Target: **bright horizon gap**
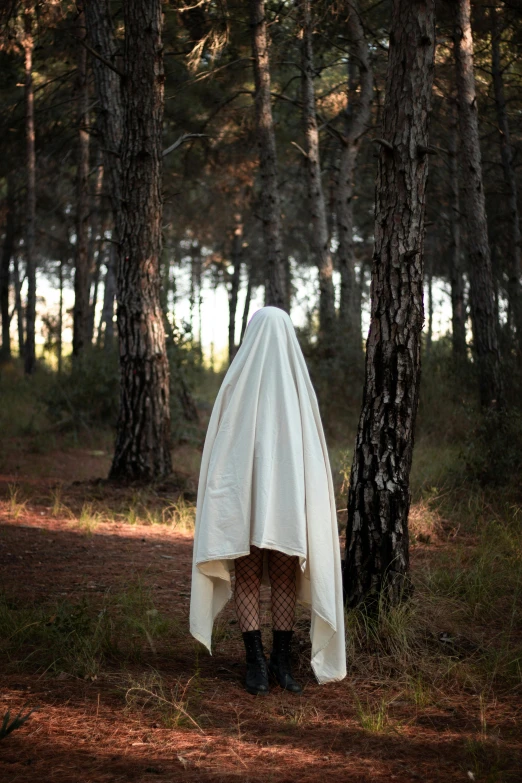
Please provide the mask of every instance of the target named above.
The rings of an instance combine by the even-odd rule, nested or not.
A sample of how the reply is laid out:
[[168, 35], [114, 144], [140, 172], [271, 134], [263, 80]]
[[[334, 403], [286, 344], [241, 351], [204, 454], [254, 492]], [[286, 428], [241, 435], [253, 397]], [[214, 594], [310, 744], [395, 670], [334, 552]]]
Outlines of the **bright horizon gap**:
[[[196, 296], [193, 311], [193, 336], [201, 342], [204, 359], [207, 364], [213, 355], [218, 366], [227, 360], [228, 344], [228, 291], [224, 283], [214, 287], [210, 276], [203, 276], [201, 292], [201, 334], [199, 334], [198, 301], [199, 291]], [[296, 290], [290, 314], [295, 327], [305, 326], [310, 303], [316, 308], [317, 296], [317, 269], [310, 267], [300, 269], [293, 279]], [[59, 307], [59, 288], [52, 285], [48, 275], [38, 271], [37, 276], [37, 345], [41, 347], [45, 344], [43, 317], [49, 314], [57, 315]], [[433, 323], [433, 339], [438, 339], [451, 331], [451, 298], [443, 278], [434, 278], [433, 285], [434, 314]], [[172, 267], [175, 284], [175, 298], [170, 311], [178, 325], [183, 321], [190, 322], [190, 269], [183, 267]], [[63, 314], [64, 326], [62, 336], [65, 357], [72, 344], [72, 309], [74, 305], [74, 288], [66, 283], [63, 289]], [[236, 341], [239, 341], [246, 291], [246, 282], [243, 276], [240, 286], [236, 314]], [[259, 286], [252, 291], [248, 321], [258, 309], [264, 306], [264, 295], [263, 286]], [[367, 335], [370, 317], [368, 303], [364, 303], [361, 311], [363, 336]], [[17, 344], [16, 314], [11, 321], [11, 337], [13, 345]], [[97, 331], [103, 302], [99, 295], [96, 309], [95, 326]], [[334, 271], [337, 305], [340, 291], [340, 274]], [[427, 289], [425, 286], [425, 315], [424, 332], [428, 323], [427, 304]]]

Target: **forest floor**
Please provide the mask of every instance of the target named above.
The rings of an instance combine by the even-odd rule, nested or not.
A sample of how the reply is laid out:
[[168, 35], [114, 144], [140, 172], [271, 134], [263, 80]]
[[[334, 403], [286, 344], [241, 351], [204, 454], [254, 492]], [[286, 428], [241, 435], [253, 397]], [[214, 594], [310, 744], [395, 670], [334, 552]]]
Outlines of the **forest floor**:
[[[114, 488], [99, 478], [107, 474], [109, 455], [104, 451], [72, 449], [33, 454], [19, 442], [0, 461], [0, 717], [34, 710], [28, 721], [0, 741], [0, 781], [7, 783], [154, 781], [250, 781], [255, 782], [372, 781], [522, 781], [522, 704], [520, 684], [488, 674], [481, 679], [474, 668], [480, 646], [464, 635], [457, 644], [450, 613], [420, 613], [428, 626], [423, 643], [435, 662], [431, 679], [429, 664], [416, 669], [414, 659], [403, 662], [408, 646], [395, 646], [386, 655], [378, 645], [358, 653], [351, 646], [349, 676], [342, 682], [318, 686], [309, 667], [308, 618], [305, 610], [299, 610], [296, 631], [296, 675], [305, 687], [302, 697], [289, 694], [274, 686], [267, 697], [251, 697], [242, 688], [244, 651], [231, 604], [217, 621], [212, 657], [187, 632], [197, 456], [188, 448], [175, 456], [180, 473], [149, 495], [133, 488]], [[437, 536], [419, 533], [411, 548], [413, 579], [443, 563], [448, 550], [458, 545], [464, 559], [471, 540], [455, 529]], [[263, 632], [269, 642], [268, 595], [263, 591]], [[411, 517], [421, 528], [425, 507], [414, 507]]]

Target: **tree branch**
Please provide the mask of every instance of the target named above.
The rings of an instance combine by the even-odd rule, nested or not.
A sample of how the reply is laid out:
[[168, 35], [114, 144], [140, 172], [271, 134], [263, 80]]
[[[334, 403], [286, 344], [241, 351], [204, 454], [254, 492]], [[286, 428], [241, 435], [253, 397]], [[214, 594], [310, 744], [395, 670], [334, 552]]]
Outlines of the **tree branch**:
[[183, 143], [189, 139], [193, 138], [208, 137], [208, 134], [196, 133], [188, 133], [181, 136], [171, 145], [164, 150], [162, 154], [164, 157], [180, 147]]
[[115, 66], [108, 60], [100, 54], [94, 49], [84, 40], [76, 36], [73, 36], [75, 40], [85, 47], [87, 51], [101, 62], [107, 67], [117, 74], [121, 79], [125, 75]]

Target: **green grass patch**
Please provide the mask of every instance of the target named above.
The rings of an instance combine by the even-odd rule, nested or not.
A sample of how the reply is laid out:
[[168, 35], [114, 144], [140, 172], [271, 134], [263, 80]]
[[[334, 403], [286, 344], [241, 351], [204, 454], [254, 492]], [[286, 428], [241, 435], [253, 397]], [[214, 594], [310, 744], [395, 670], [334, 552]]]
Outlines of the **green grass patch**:
[[0, 594], [0, 654], [6, 670], [64, 673], [93, 680], [104, 666], [147, 660], [156, 653], [159, 640], [169, 637], [176, 637], [178, 630], [177, 624], [160, 614], [154, 605], [150, 593], [139, 581], [116, 593], [107, 592], [100, 601], [85, 598], [76, 602], [64, 601], [52, 603], [30, 604], [5, 594]]

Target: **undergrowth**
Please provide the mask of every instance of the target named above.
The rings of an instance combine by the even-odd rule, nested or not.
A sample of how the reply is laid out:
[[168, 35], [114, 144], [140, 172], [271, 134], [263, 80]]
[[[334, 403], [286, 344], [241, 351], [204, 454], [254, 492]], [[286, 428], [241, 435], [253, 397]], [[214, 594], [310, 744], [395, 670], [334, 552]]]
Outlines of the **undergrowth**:
[[150, 591], [137, 581], [118, 593], [106, 592], [100, 601], [84, 598], [76, 602], [66, 601], [38, 604], [23, 603], [12, 594], [0, 593], [0, 652], [4, 670], [63, 673], [87, 679], [95, 679], [102, 667], [129, 662], [142, 662], [157, 654], [157, 645], [162, 638], [175, 638], [178, 633], [177, 622], [161, 615], [152, 602]]

